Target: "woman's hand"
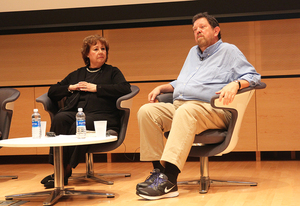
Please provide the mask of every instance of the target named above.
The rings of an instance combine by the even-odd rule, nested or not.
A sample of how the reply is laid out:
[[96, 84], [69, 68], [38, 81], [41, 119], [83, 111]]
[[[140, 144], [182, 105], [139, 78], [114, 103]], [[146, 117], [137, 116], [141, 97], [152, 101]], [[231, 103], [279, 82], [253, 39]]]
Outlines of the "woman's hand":
[[75, 85], [69, 85], [68, 89], [70, 93], [71, 92], [72, 92], [76, 90], [80, 90], [78, 88], [78, 84], [73, 84]]
[[86, 82], [80, 82], [76, 85], [78, 85], [78, 89], [81, 91], [90, 92], [96, 92], [97, 90], [97, 85], [95, 84], [90, 83]]
[[97, 85], [95, 84], [90, 83], [86, 82], [79, 82], [79, 83], [72, 85], [70, 85], [68, 89], [71, 91], [77, 90], [79, 91], [92, 92], [96, 92], [97, 90]]

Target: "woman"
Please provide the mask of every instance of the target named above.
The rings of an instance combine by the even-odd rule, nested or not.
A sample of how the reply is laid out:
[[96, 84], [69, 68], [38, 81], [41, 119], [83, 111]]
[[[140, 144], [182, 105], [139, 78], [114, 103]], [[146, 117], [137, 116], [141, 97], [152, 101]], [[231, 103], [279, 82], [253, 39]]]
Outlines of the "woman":
[[[60, 82], [50, 87], [48, 95], [52, 100], [57, 101], [66, 98], [64, 107], [55, 115], [51, 125], [50, 131], [55, 132], [57, 135], [62, 134], [76, 134], [76, 115], [78, 108], [82, 108], [86, 116], [86, 126], [87, 130], [94, 130], [94, 121], [101, 120], [107, 120], [107, 129], [119, 132], [119, 112], [116, 106], [116, 100], [120, 97], [131, 92], [130, 85], [125, 79], [120, 70], [116, 67], [106, 64], [108, 57], [109, 46], [106, 39], [98, 35], [92, 35], [84, 38], [81, 53], [86, 66], [72, 72]], [[65, 180], [64, 184], [68, 185], [68, 179], [72, 173], [72, 169], [78, 165], [79, 159], [87, 151], [87, 146], [77, 146], [75, 147], [64, 147], [63, 151], [64, 159], [64, 172]], [[47, 188], [54, 188], [53, 174], [44, 178], [41, 182]], [[53, 165], [53, 157], [52, 150], [50, 150], [49, 162]]]

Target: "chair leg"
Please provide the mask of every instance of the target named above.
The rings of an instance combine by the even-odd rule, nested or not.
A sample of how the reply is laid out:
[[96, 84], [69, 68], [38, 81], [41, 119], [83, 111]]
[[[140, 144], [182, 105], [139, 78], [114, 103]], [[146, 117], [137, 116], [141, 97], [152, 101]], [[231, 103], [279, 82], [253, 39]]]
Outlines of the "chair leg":
[[102, 177], [105, 176], [120, 176], [129, 177], [132, 175], [129, 173], [104, 173], [96, 174], [95, 175], [94, 170], [93, 153], [86, 153], [86, 172], [83, 176], [83, 177], [88, 179], [89, 178], [101, 183], [109, 185], [113, 185], [114, 183], [113, 181], [109, 181]]
[[17, 176], [0, 176], [0, 179], [17, 179], [19, 177]]
[[199, 185], [199, 193], [203, 194], [207, 193], [210, 186], [211, 181], [210, 180], [209, 176], [208, 163], [208, 157], [200, 157], [200, 180], [182, 181], [177, 183], [180, 185]]
[[203, 194], [207, 193], [210, 186], [211, 181], [210, 180], [209, 176], [209, 172], [208, 157], [200, 157], [200, 186], [199, 191], [202, 195]]
[[255, 182], [250, 182], [232, 181], [218, 180], [210, 179], [209, 175], [208, 158], [209, 157], [200, 157], [200, 180], [194, 180], [190, 181], [178, 182], [178, 184], [191, 185], [199, 184], [200, 188], [199, 189], [199, 193], [203, 194], [207, 193], [210, 186], [213, 185], [217, 184], [220, 185], [237, 185], [241, 186], [245, 185], [250, 186], [257, 186], [257, 183]]

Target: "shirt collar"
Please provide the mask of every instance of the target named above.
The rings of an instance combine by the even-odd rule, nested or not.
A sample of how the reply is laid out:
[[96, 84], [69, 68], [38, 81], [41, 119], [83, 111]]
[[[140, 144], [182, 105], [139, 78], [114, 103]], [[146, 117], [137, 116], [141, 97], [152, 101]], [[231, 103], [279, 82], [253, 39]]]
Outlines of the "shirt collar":
[[220, 40], [219, 40], [214, 44], [206, 48], [202, 54], [201, 51], [199, 47], [197, 47], [197, 51], [198, 55], [202, 60], [207, 58], [217, 51], [219, 47], [222, 42], [221, 38]]

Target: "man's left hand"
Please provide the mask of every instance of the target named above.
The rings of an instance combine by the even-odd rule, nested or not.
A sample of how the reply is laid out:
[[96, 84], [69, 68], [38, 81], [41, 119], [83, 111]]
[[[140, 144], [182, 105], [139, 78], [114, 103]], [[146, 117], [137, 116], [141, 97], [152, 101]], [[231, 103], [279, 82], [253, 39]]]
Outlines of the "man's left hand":
[[215, 93], [218, 94], [219, 94], [219, 101], [222, 101], [223, 98], [223, 105], [227, 105], [233, 101], [235, 96], [239, 89], [239, 85], [235, 82], [232, 82], [228, 84], [219, 91]]

